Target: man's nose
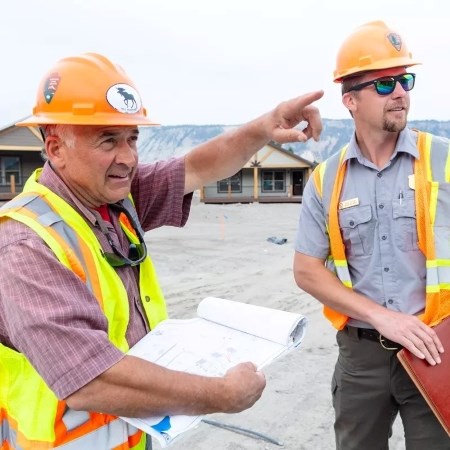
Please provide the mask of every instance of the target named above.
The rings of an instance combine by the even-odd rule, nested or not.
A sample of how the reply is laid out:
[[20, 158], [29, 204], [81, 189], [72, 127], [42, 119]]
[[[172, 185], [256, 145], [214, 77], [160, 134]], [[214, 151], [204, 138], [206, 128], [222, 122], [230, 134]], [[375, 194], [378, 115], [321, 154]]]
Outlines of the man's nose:
[[401, 83], [397, 80], [394, 88], [393, 95], [397, 97], [401, 97], [406, 95], [407, 91], [402, 87]]
[[118, 150], [116, 156], [116, 162], [129, 165], [134, 165], [137, 157], [137, 150], [135, 145], [131, 145], [126, 141], [122, 141], [118, 147]]

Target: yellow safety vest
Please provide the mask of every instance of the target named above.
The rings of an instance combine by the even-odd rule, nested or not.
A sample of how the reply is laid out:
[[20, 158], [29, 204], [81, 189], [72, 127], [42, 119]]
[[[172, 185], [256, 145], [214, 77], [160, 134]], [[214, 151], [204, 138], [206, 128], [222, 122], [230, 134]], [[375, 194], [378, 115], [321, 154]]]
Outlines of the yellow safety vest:
[[[413, 180], [415, 188], [416, 217], [418, 236], [418, 245], [426, 259], [426, 304], [425, 311], [420, 317], [425, 323], [434, 326], [450, 314], [450, 169], [450, 151], [449, 140], [418, 131], [418, 142], [419, 158], [415, 160]], [[352, 284], [338, 220], [338, 205], [348, 163], [344, 161], [347, 145], [342, 150], [317, 166], [313, 175], [314, 185], [327, 214], [327, 229], [330, 241], [330, 255], [327, 261], [327, 266], [332, 267], [343, 284], [352, 289]], [[347, 316], [324, 305], [324, 314], [337, 329], [342, 329], [348, 320]]]
[[[93, 449], [98, 450], [124, 450], [128, 449], [145, 450], [146, 438], [144, 433], [115, 416], [93, 412], [72, 410], [52, 392], [24, 355], [0, 343], [0, 449], [35, 450], [59, 449], [68, 450]], [[26, 225], [38, 234], [52, 250], [60, 262], [83, 280], [98, 302], [108, 321], [108, 336], [110, 341], [125, 353], [130, 348], [125, 338], [129, 320], [129, 306], [127, 293], [121, 279], [102, 255], [100, 243], [84, 218], [59, 196], [37, 182], [41, 169], [38, 169], [26, 183], [24, 191], [0, 209], [0, 217], [8, 217]], [[151, 328], [167, 317], [165, 301], [149, 256], [140, 264], [140, 297]], [[138, 243], [138, 239], [129, 228], [128, 222], [124, 214], [120, 219], [121, 225], [131, 242]]]

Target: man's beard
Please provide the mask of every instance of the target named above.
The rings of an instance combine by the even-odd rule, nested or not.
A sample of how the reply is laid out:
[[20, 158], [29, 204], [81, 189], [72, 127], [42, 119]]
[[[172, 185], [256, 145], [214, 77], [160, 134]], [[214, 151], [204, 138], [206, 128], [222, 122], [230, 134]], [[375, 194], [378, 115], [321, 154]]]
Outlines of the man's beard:
[[[407, 122], [407, 116], [409, 111], [409, 107], [405, 104], [401, 103], [390, 105], [389, 109], [386, 109], [383, 124], [383, 131], [392, 132], [399, 132], [405, 129]], [[400, 108], [398, 107], [403, 107], [406, 113], [403, 119], [400, 118], [396, 120], [389, 120], [387, 117], [388, 112], [395, 108]]]
[[385, 119], [383, 123], [383, 130], [389, 132], [399, 132], [405, 129], [406, 125], [406, 119], [401, 121], [402, 122], [396, 121], [390, 121], [386, 119]]

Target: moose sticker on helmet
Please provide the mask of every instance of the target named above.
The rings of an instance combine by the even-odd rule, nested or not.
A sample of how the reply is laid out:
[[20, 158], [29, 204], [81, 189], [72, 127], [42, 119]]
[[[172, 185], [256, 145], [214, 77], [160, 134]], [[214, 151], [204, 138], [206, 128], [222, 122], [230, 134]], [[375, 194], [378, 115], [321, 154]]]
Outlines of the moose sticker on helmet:
[[140, 110], [142, 105], [140, 97], [138, 93], [134, 88], [129, 85], [125, 84], [115, 84], [108, 89], [107, 94], [107, 100], [111, 106], [120, 112], [124, 113], [131, 114], [135, 113]]

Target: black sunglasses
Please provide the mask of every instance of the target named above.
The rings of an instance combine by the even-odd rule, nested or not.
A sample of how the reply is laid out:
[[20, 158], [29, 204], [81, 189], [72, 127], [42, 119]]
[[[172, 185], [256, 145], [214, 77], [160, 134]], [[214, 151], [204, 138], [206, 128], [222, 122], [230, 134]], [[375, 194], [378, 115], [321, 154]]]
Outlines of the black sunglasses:
[[147, 255], [147, 248], [144, 239], [144, 232], [141, 227], [135, 214], [134, 214], [121, 204], [117, 203], [115, 204], [109, 204], [112, 208], [124, 213], [138, 236], [139, 242], [138, 244], [130, 243], [128, 256], [124, 254], [124, 252], [114, 244], [113, 240], [103, 220], [97, 212], [94, 212], [98, 223], [101, 230], [107, 239], [114, 253], [101, 251], [106, 260], [112, 267], [133, 266], [137, 266], [143, 262]]
[[368, 86], [374, 85], [377, 93], [382, 96], [391, 94], [395, 89], [397, 81], [402, 87], [405, 91], [409, 91], [413, 89], [415, 82], [415, 73], [406, 73], [400, 75], [388, 77], [384, 77], [356, 85], [347, 90], [347, 92], [354, 91], [359, 91]]

